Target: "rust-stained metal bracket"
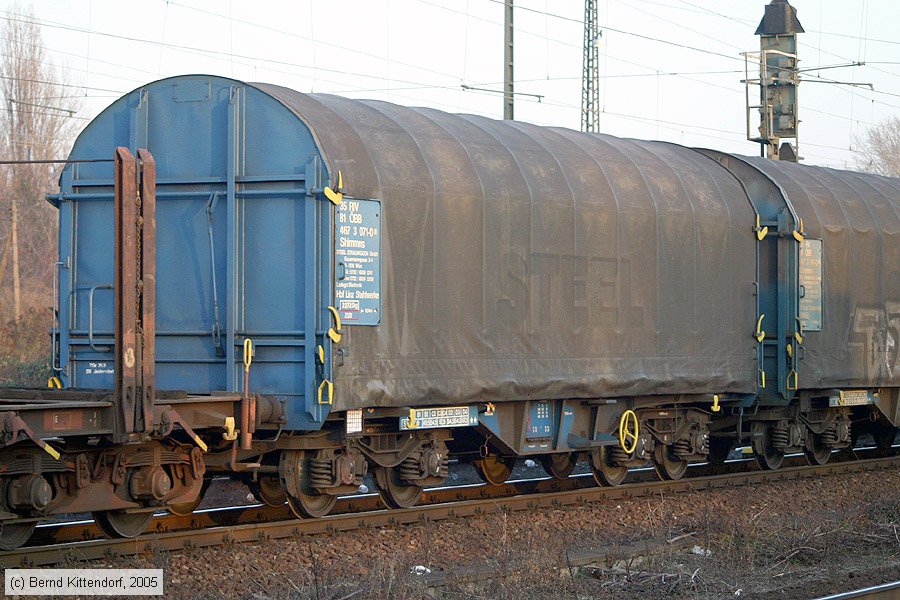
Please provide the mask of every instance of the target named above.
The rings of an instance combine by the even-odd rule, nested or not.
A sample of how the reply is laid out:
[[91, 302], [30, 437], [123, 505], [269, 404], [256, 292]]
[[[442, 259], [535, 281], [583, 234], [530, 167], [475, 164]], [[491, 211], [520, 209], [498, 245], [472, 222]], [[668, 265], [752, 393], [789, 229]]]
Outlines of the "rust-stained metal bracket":
[[163, 412], [161, 416], [161, 429], [156, 432], [159, 436], [164, 437], [168, 436], [173, 430], [175, 425], [179, 425], [189, 436], [203, 452], [208, 452], [208, 446], [181, 417], [177, 411], [170, 409]]
[[115, 380], [116, 425], [114, 440], [119, 443], [147, 438], [152, 427], [152, 413], [155, 390], [155, 189], [155, 161], [147, 149], [139, 149], [137, 160], [126, 147], [117, 147], [115, 154]]
[[60, 452], [38, 437], [22, 418], [12, 412], [0, 413], [3, 426], [3, 442], [0, 447], [4, 447], [12, 445], [27, 438], [33, 442], [39, 447], [56, 460], [60, 460], [61, 456]]

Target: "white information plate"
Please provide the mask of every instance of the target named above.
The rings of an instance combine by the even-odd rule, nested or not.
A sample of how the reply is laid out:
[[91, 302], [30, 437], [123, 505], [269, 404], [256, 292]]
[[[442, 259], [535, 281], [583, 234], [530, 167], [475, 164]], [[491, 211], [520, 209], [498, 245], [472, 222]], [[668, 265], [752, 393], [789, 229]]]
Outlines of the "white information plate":
[[5, 569], [5, 596], [12, 596], [138, 596], [161, 596], [164, 592], [163, 584], [164, 576], [163, 569]]
[[478, 411], [477, 406], [459, 406], [451, 407], [411, 409], [409, 417], [400, 417], [399, 428], [403, 430], [474, 426], [478, 424]]
[[841, 390], [838, 396], [832, 396], [829, 403], [831, 407], [846, 406], [856, 406], [874, 404], [874, 399], [868, 390]]

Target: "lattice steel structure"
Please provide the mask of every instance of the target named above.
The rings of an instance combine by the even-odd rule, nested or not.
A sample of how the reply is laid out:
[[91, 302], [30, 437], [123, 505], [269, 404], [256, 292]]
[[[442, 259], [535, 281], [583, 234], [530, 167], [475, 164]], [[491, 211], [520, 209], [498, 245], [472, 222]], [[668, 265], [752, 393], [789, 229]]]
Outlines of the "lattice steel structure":
[[582, 94], [582, 130], [586, 132], [599, 132], [600, 99], [599, 94], [599, 49], [598, 45], [600, 33], [599, 25], [598, 0], [585, 0]]

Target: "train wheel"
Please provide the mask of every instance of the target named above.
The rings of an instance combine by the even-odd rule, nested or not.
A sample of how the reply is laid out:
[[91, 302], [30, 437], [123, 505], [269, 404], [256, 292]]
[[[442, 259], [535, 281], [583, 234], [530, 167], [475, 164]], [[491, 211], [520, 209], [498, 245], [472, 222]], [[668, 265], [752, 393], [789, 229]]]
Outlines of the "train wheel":
[[120, 538], [132, 538], [144, 533], [153, 517], [153, 512], [149, 511], [132, 513], [121, 510], [109, 510], [107, 511], [96, 511], [92, 513], [95, 521], [100, 530], [109, 538], [113, 539]]
[[291, 494], [286, 494], [286, 500], [295, 516], [299, 518], [317, 518], [325, 516], [330, 513], [337, 501], [337, 496], [326, 494], [301, 494], [295, 496]]
[[288, 500], [286, 492], [279, 478], [272, 476], [260, 476], [257, 481], [251, 481], [247, 482], [248, 487], [256, 499], [265, 504], [272, 507], [282, 506]]
[[486, 456], [478, 459], [473, 463], [482, 480], [486, 483], [493, 485], [501, 485], [508, 480], [512, 472], [515, 462], [515, 457], [508, 457], [492, 454]]
[[773, 446], [772, 437], [772, 428], [761, 422], [754, 422], [750, 429], [753, 436], [753, 450], [756, 459], [761, 468], [769, 470], [775, 470], [781, 467], [784, 459], [784, 453]]
[[827, 463], [831, 456], [831, 448], [823, 443], [820, 436], [810, 431], [807, 431], [806, 441], [806, 445], [804, 449], [804, 454], [809, 465], [823, 465]]
[[287, 501], [293, 513], [300, 518], [308, 517], [315, 518], [327, 515], [333, 508], [337, 500], [335, 495], [319, 493], [310, 485], [309, 472], [310, 454], [302, 450], [289, 450], [282, 453], [279, 462], [279, 480]]
[[628, 468], [624, 466], [611, 464], [609, 458], [610, 453], [606, 447], [600, 447], [591, 452], [589, 456], [592, 473], [595, 480], [599, 485], [608, 486], [617, 486], [623, 483], [628, 474]]
[[399, 467], [389, 467], [377, 466], [374, 473], [374, 481], [382, 499], [389, 508], [408, 508], [417, 504], [422, 492], [422, 486], [408, 484], [399, 478]]
[[211, 479], [206, 479], [203, 483], [200, 491], [196, 499], [190, 502], [171, 504], [166, 507], [169, 512], [178, 516], [185, 516], [190, 514], [201, 504], [206, 493], [211, 483]]
[[577, 460], [574, 454], [568, 453], [556, 453], [542, 456], [541, 461], [543, 467], [548, 474], [557, 479], [565, 479], [569, 477], [575, 468]]
[[17, 549], [26, 543], [34, 531], [37, 523], [35, 520], [30, 522], [10, 523], [0, 522], [0, 549], [5, 551]]
[[653, 460], [655, 469], [660, 478], [664, 480], [677, 480], [682, 478], [687, 471], [689, 461], [672, 456], [669, 451], [669, 447], [662, 444], [657, 444], [654, 449]]

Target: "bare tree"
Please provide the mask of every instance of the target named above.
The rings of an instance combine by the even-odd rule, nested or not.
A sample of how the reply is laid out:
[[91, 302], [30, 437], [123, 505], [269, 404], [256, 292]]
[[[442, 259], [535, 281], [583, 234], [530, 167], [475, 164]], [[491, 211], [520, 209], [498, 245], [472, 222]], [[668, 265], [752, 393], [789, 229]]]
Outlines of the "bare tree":
[[896, 116], [891, 116], [869, 130], [863, 139], [861, 145], [862, 158], [858, 160], [858, 167], [865, 171], [893, 177], [900, 177], [900, 119]]
[[[14, 8], [2, 31], [0, 67], [0, 150], [4, 158], [23, 161], [65, 157], [77, 125], [74, 119], [79, 103], [62, 75], [49, 60], [42, 39], [40, 26], [29, 11]], [[0, 306], [13, 306], [12, 317], [18, 323], [22, 317], [23, 306], [36, 308], [49, 306], [51, 280], [56, 244], [56, 212], [44, 199], [45, 192], [55, 189], [58, 166], [42, 164], [24, 164], [6, 167], [0, 181], [0, 263]], [[12, 303], [8, 296], [9, 278], [12, 284]]]

